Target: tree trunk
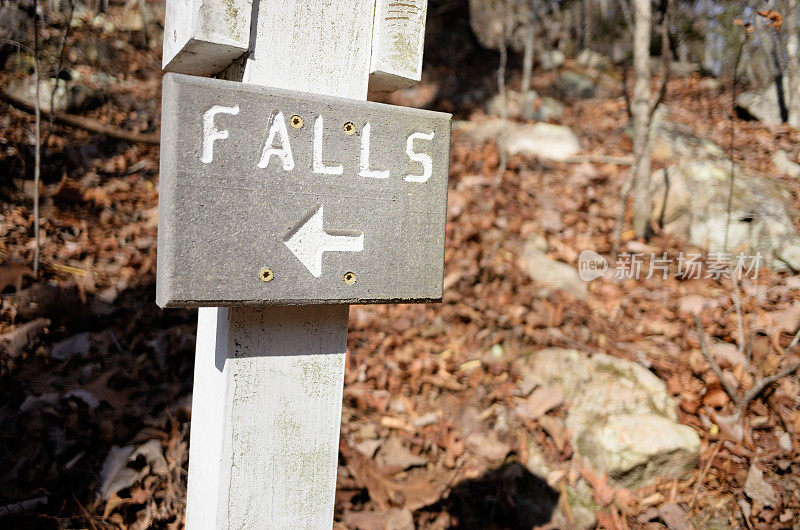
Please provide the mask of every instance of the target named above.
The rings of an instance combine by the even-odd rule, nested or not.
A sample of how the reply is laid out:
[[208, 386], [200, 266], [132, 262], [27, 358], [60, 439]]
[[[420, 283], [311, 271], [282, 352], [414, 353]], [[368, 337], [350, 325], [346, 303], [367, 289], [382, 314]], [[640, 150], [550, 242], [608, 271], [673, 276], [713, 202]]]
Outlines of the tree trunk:
[[530, 16], [524, 40], [523, 67], [521, 86], [522, 98], [523, 105], [522, 112], [522, 116], [528, 120], [532, 116], [534, 99], [530, 90], [530, 86], [536, 45], [536, 26], [538, 11], [538, 0], [532, 0], [530, 3]]
[[788, 123], [793, 127], [800, 127], [800, 37], [798, 36], [797, 17], [797, 8], [798, 0], [787, 0], [784, 18], [785, 29], [787, 34], [787, 39], [786, 43], [788, 62], [787, 66], [788, 80]]
[[651, 97], [650, 90], [650, 61], [651, 21], [651, 0], [634, 0], [634, 40], [633, 44], [634, 58], [634, 83], [632, 108], [634, 131], [634, 211], [633, 228], [637, 238], [646, 235], [650, 209], [648, 203], [651, 160], [650, 159], [649, 138]]

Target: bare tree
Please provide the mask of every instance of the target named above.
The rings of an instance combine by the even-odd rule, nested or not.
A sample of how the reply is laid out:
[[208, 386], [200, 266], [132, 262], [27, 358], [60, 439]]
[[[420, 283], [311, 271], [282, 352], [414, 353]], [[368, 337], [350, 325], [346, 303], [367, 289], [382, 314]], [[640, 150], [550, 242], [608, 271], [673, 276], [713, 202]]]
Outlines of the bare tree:
[[788, 83], [788, 124], [794, 127], [800, 127], [800, 36], [798, 36], [797, 17], [797, 0], [786, 0], [785, 4], [784, 23], [786, 34], [787, 65]]
[[651, 117], [650, 61], [651, 22], [652, 16], [650, 0], [634, 0], [634, 37], [633, 41], [634, 63], [634, 83], [632, 109], [634, 133], [633, 145], [635, 162], [634, 167], [634, 209], [633, 228], [637, 237], [644, 237], [649, 217], [649, 211], [647, 207], [651, 166], [649, 132]]

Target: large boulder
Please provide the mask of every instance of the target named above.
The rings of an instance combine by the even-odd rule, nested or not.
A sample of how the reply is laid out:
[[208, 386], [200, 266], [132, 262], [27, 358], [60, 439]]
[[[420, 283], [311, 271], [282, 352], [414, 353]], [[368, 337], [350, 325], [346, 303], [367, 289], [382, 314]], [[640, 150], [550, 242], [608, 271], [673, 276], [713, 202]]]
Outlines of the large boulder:
[[679, 162], [687, 160], [712, 160], [722, 162], [730, 159], [721, 147], [707, 139], [695, 135], [691, 127], [668, 120], [668, 108], [660, 105], [654, 116], [651, 132], [651, 154], [654, 159], [672, 162]]
[[602, 69], [609, 69], [611, 66], [611, 62], [610, 58], [598, 52], [585, 47], [584, 49], [579, 52], [576, 58], [576, 61], [578, 65], [585, 68]]
[[[71, 81], [57, 80], [53, 78], [40, 79], [39, 88], [39, 108], [47, 113], [53, 110], [57, 112], [71, 112], [75, 113], [92, 108], [101, 103], [103, 97], [101, 92], [90, 88], [83, 84]], [[7, 93], [24, 101], [30, 105], [34, 106], [36, 101], [36, 86], [34, 78], [32, 76], [10, 82]]]
[[779, 270], [783, 269], [800, 270], [800, 261], [797, 257], [797, 251], [800, 247], [800, 240], [792, 219], [796, 214], [791, 203], [791, 195], [782, 182], [776, 179], [756, 176], [736, 166], [726, 247], [726, 226], [728, 222], [728, 200], [731, 178], [731, 164], [727, 161], [705, 159], [678, 163], [653, 172], [651, 182], [652, 220], [662, 222], [665, 231], [711, 253], [726, 252], [753, 256], [760, 252], [764, 264]]
[[583, 74], [571, 71], [565, 71], [556, 78], [554, 85], [554, 89], [560, 98], [565, 99], [587, 99], [597, 97], [599, 90], [594, 80]]
[[568, 127], [541, 122], [534, 125], [519, 125], [509, 128], [502, 136], [499, 141], [502, 148], [508, 155], [519, 154], [544, 159], [560, 161], [566, 160], [580, 152], [580, 144], [578, 138]]
[[486, 112], [491, 115], [501, 117], [504, 111], [503, 106], [505, 104], [505, 113], [508, 118], [532, 119], [538, 121], [558, 121], [562, 118], [565, 108], [561, 102], [549, 97], [540, 97], [536, 91], [530, 90], [526, 96], [519, 92], [507, 89], [505, 98], [499, 94], [492, 97], [486, 104]]
[[[668, 121], [667, 110], [662, 107], [654, 117], [651, 140], [653, 158], [665, 162], [666, 167], [652, 173], [651, 184], [652, 220], [663, 223], [666, 232], [681, 237], [693, 245], [711, 252], [722, 252], [725, 245], [725, 229], [728, 219], [728, 198], [730, 183], [731, 161], [723, 149], [715, 143], [695, 135], [690, 127]], [[750, 255], [760, 252], [765, 265], [778, 269], [800, 270], [800, 239], [793, 223], [796, 213], [791, 202], [791, 194], [782, 180], [752, 174], [735, 164], [735, 181], [731, 212], [731, 224], [728, 231], [728, 252]], [[779, 171], [790, 174], [798, 167], [780, 150], [772, 160]]]
[[778, 171], [791, 177], [795, 178], [800, 177], [800, 164], [797, 163], [791, 160], [786, 152], [782, 150], [778, 150], [773, 156], [772, 161]]
[[[770, 125], [778, 125], [784, 122], [786, 117], [782, 113], [777, 85], [773, 83], [760, 89], [743, 92], [737, 95], [736, 100], [737, 109], [746, 115]], [[784, 102], [789, 101], [784, 98]]]
[[547, 70], [554, 70], [560, 68], [565, 63], [566, 57], [562, 51], [558, 50], [548, 50], [541, 53], [539, 58], [542, 69]]
[[566, 421], [574, 450], [596, 470], [607, 473], [616, 484], [626, 487], [637, 487], [659, 477], [676, 477], [696, 469], [700, 448], [700, 438], [693, 429], [677, 422], [676, 404], [669, 394], [663, 381], [640, 364], [602, 354], [587, 356], [575, 350], [559, 348], [548, 348], [533, 353], [519, 362], [517, 367], [523, 378], [521, 386], [562, 385], [569, 400], [569, 409]]

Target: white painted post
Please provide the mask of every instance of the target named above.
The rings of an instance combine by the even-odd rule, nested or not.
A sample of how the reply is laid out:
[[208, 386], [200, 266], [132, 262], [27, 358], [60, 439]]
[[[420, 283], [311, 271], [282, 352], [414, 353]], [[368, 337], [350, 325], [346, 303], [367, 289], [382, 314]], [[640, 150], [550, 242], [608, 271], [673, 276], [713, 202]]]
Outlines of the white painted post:
[[376, 0], [375, 17], [373, 32], [369, 87], [370, 96], [391, 92], [408, 87], [421, 80], [423, 51], [427, 5], [427, 0]]
[[[190, 530], [210, 528], [331, 528], [333, 516], [348, 316], [348, 305], [250, 307], [201, 308], [199, 313], [190, 451], [188, 497], [186, 524]], [[242, 82], [363, 100], [367, 97], [375, 0], [351, 0], [343, 3], [324, 0], [255, 0], [253, 16], [257, 18], [250, 54], [240, 73]]]

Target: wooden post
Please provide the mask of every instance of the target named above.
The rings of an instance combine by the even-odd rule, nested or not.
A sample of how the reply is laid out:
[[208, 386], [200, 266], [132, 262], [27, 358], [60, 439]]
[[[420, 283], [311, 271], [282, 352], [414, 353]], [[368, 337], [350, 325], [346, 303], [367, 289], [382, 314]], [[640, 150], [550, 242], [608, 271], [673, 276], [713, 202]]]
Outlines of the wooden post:
[[[157, 304], [166, 307], [224, 304], [232, 306], [199, 308], [186, 523], [187, 528], [331, 528], [333, 516], [349, 306], [341, 302], [441, 300], [442, 286], [450, 115], [314, 96], [309, 93], [364, 101], [369, 91], [390, 91], [419, 81], [426, 0], [394, 4], [385, 0], [253, 0], [250, 13], [248, 0], [168, 0], [163, 63], [167, 70], [183, 74], [211, 75], [253, 85], [296, 91], [289, 93], [176, 75], [165, 77], [162, 136]], [[283, 164], [240, 151], [256, 140], [262, 153], [281, 152]], [[342, 159], [334, 165], [322, 153], [323, 133]], [[338, 137], [323, 131], [323, 115], [339, 117]], [[281, 112], [273, 111], [278, 102], [306, 116], [292, 115], [288, 132]], [[347, 270], [342, 259], [328, 258], [323, 271], [322, 253], [348, 254]], [[267, 127], [281, 137], [279, 149]]]
[[[258, 308], [201, 308], [199, 317], [190, 447], [188, 501], [186, 522], [188, 529], [219, 528], [331, 528], [333, 517], [349, 305], [313, 305]], [[252, 17], [257, 17], [250, 55], [241, 68], [230, 68], [246, 83], [366, 100], [369, 77], [374, 0], [335, 2], [323, 0], [255, 0]]]

